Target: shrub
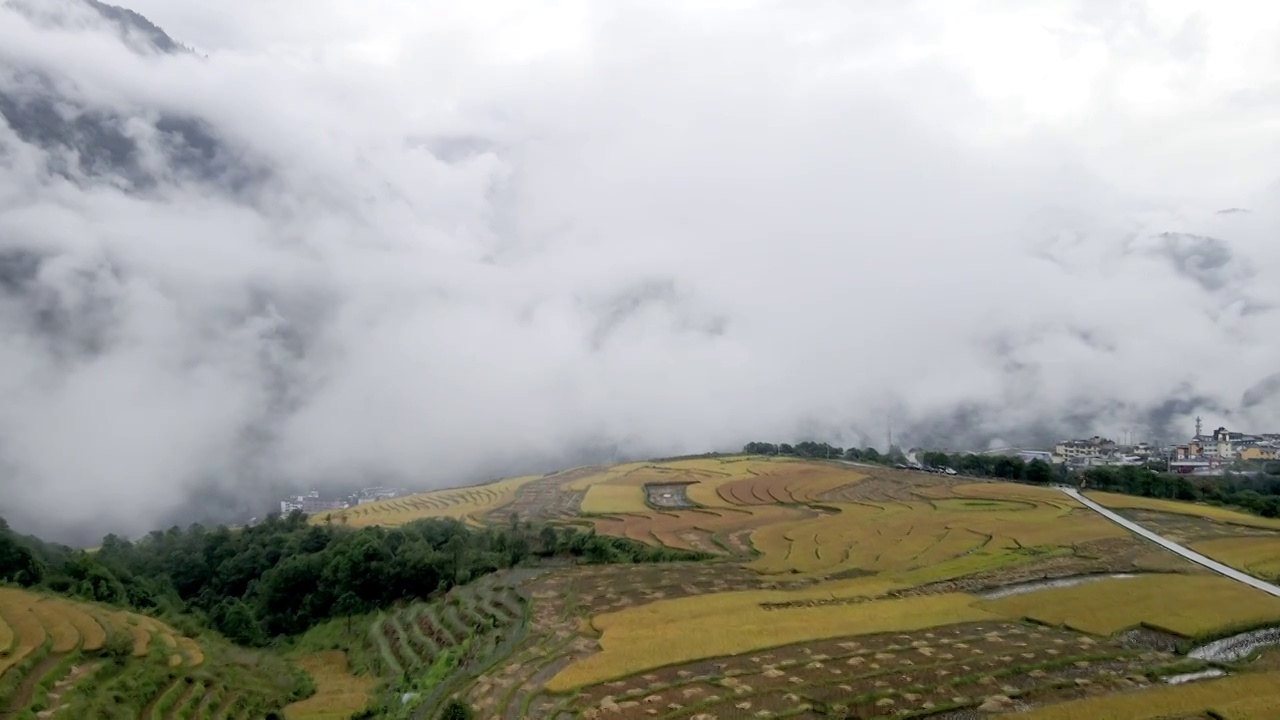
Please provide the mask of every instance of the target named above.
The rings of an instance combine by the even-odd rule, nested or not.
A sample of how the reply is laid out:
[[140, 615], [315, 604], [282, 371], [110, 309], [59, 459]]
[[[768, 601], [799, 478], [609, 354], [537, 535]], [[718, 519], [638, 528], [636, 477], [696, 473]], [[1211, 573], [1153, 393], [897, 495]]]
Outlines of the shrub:
[[460, 701], [455, 699], [450, 701], [444, 708], [441, 715], [441, 720], [473, 720], [474, 715], [470, 707]]

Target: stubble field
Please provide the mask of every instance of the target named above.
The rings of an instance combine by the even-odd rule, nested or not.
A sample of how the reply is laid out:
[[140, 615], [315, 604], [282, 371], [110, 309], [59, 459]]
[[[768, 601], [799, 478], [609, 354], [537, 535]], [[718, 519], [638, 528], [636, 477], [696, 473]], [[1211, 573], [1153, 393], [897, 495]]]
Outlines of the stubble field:
[[[594, 526], [596, 531], [674, 548], [702, 550], [715, 558], [706, 562], [627, 566], [576, 566], [502, 573], [480, 590], [382, 619], [373, 628], [396, 663], [426, 667], [445, 645], [485, 648], [450, 680], [446, 695], [465, 700], [483, 718], [866, 718], [933, 717], [946, 720], [1026, 713], [1028, 717], [1222, 717], [1246, 719], [1280, 717], [1280, 686], [1272, 664], [1191, 659], [1184, 654], [1195, 643], [1243, 629], [1280, 624], [1280, 600], [1204, 571], [1093, 513], [1054, 489], [846, 464], [736, 456], [696, 458], [573, 470], [520, 481], [473, 519], [499, 523], [511, 515]], [[1124, 509], [1190, 532], [1184, 539], [1262, 573], [1273, 562], [1266, 545], [1280, 535], [1267, 521], [1232, 525], [1235, 515], [1164, 504]], [[1164, 677], [1210, 669], [1226, 670], [1228, 676], [1173, 686]]]

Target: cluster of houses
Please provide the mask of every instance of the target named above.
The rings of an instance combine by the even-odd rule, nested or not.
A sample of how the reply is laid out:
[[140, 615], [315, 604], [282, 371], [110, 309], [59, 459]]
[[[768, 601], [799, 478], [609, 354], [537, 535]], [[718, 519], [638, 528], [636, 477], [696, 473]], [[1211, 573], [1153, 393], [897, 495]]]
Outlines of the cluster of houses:
[[361, 489], [347, 497], [340, 499], [322, 499], [317, 489], [301, 495], [286, 497], [280, 501], [280, 513], [286, 515], [298, 509], [307, 514], [344, 509], [356, 505], [361, 505], [401, 496], [406, 493], [404, 489], [378, 486]]
[[1196, 433], [1188, 443], [1169, 446], [1158, 446], [1143, 442], [1135, 444], [1120, 444], [1108, 438], [1097, 436], [1086, 439], [1065, 440], [1055, 445], [1052, 451], [1023, 451], [1018, 454], [1027, 459], [1040, 459], [1078, 469], [1101, 466], [1143, 465], [1155, 459], [1166, 464], [1169, 471], [1183, 474], [1212, 475], [1222, 474], [1231, 465], [1238, 462], [1280, 460], [1280, 433], [1253, 434], [1231, 431], [1222, 426], [1208, 434], [1202, 433], [1198, 418]]
[[349, 502], [342, 500], [327, 500], [321, 499], [318, 491], [312, 490], [306, 494], [284, 498], [280, 502], [280, 511], [283, 516], [295, 511], [301, 511], [306, 514], [343, 509], [349, 506]]

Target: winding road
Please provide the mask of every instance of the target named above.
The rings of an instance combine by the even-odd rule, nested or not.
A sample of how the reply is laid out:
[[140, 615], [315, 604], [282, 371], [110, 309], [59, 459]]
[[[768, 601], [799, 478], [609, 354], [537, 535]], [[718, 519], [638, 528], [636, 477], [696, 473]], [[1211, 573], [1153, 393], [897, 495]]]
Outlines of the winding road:
[[1222, 564], [1163, 537], [1131, 521], [1087, 498], [1074, 488], [1058, 486], [1062, 492], [1089, 508], [1127, 529], [1191, 561], [1229, 578], [1245, 584], [1280, 598], [1280, 587], [1257, 578]]

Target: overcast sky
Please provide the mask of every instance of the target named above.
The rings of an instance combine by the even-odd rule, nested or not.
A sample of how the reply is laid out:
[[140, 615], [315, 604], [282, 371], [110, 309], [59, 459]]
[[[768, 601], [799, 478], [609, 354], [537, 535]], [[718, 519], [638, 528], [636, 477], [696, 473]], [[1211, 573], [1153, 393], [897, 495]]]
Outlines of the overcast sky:
[[[200, 486], [236, 488], [282, 480], [302, 484], [381, 478], [432, 487], [574, 456], [582, 447], [614, 444], [634, 455], [730, 449], [748, 440], [818, 436], [844, 444], [882, 444], [890, 421], [907, 442], [1010, 443], [1032, 431], [1152, 435], [1165, 423], [1186, 436], [1197, 411], [1209, 426], [1280, 433], [1280, 389], [1262, 381], [1280, 370], [1277, 171], [1280, 166], [1280, 6], [1254, 2], [773, 1], [679, 1], [121, 0], [198, 53], [170, 56], [134, 52], [99, 22], [45, 23], [0, 7], [0, 90], [30, 90], [26, 69], [42, 73], [74, 106], [115, 112], [159, 186], [55, 174], [53, 158], [0, 124], [0, 251], [38, 253], [40, 296], [62, 314], [61, 333], [91, 338], [71, 348], [29, 317], [31, 303], [0, 293], [0, 504], [8, 515], [137, 527], [164, 517]], [[201, 118], [233, 161], [260, 174], [245, 189], [193, 178], [167, 162], [154, 127], [160, 114]]]

